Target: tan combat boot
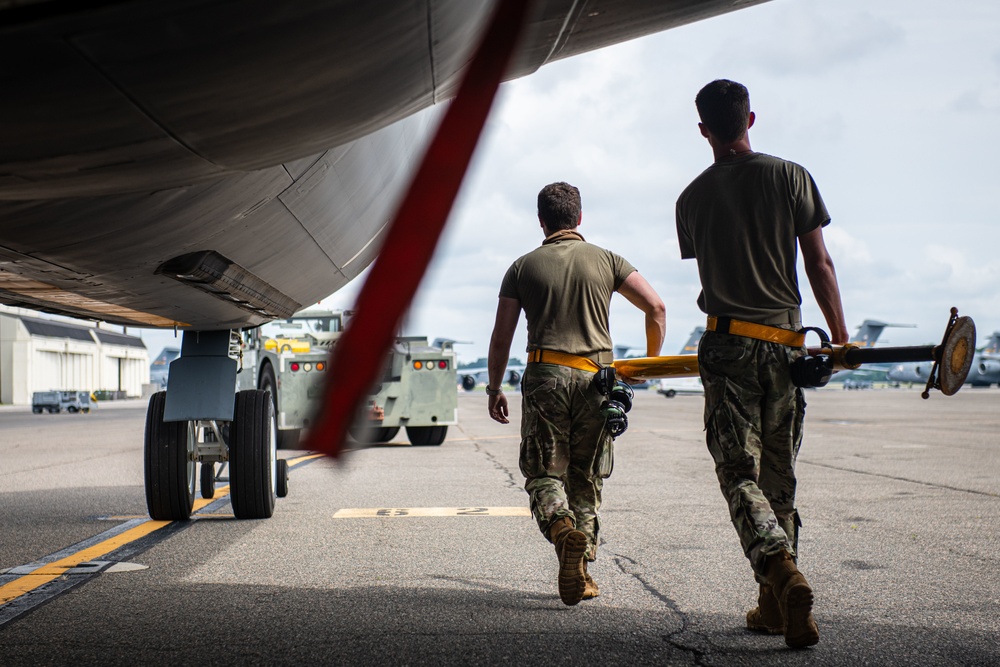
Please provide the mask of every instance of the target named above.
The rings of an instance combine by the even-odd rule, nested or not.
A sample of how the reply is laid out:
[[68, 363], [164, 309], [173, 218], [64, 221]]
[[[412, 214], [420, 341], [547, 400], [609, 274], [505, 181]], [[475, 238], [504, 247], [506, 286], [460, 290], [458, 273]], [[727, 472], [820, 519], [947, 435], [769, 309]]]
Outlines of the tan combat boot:
[[549, 530], [549, 539], [554, 544], [560, 566], [558, 578], [558, 587], [561, 600], [567, 605], [575, 605], [583, 599], [586, 587], [586, 576], [584, 558], [588, 545], [586, 535], [576, 529], [573, 523], [567, 518], [562, 518], [552, 523]]
[[784, 635], [786, 644], [793, 648], [803, 648], [817, 644], [819, 640], [818, 628], [811, 613], [813, 602], [813, 593], [804, 576], [799, 572], [793, 559], [787, 551], [784, 550], [767, 558], [765, 569], [766, 577], [778, 602], [780, 613], [785, 622]]
[[584, 564], [584, 570], [586, 586], [585, 587], [582, 599], [586, 600], [598, 597], [600, 593], [598, 586], [587, 570], [587, 562], [585, 559]]
[[758, 600], [758, 606], [747, 612], [747, 628], [752, 631], [775, 635], [784, 633], [784, 622], [778, 602], [774, 595], [770, 586], [766, 584], [760, 584]]

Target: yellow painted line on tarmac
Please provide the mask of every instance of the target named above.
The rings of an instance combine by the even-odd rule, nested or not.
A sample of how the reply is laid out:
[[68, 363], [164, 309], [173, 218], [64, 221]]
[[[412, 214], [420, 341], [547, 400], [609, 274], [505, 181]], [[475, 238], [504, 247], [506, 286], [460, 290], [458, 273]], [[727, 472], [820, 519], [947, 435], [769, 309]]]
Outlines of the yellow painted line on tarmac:
[[224, 497], [230, 493], [230, 484], [215, 488], [215, 494], [212, 499], [198, 498], [193, 503], [192, 514], [193, 514]]
[[172, 523], [171, 521], [154, 521], [150, 520], [104, 541], [61, 559], [44, 565], [14, 581], [0, 587], [0, 605], [5, 604], [37, 588], [66, 574], [68, 570], [118, 549], [122, 546], [145, 536]]
[[[150, 519], [143, 523], [110, 538], [59, 560], [46, 564], [19, 578], [0, 587], [0, 605], [5, 604], [50, 582], [64, 575], [70, 570], [82, 564], [96, 559], [168, 525], [173, 521], [155, 521]], [[215, 497], [211, 499], [199, 498], [195, 500], [192, 512], [197, 512], [208, 505], [229, 494], [229, 484], [216, 489]]]
[[336, 519], [367, 518], [437, 517], [468, 516], [530, 516], [530, 509], [521, 505], [517, 507], [426, 507], [404, 508], [355, 508], [338, 510], [332, 517]]
[[[171, 521], [156, 521], [149, 519], [143, 523], [64, 558], [45, 564], [13, 581], [0, 585], [0, 607], [66, 574], [75, 567], [103, 556], [125, 545], [142, 538], [174, 522]], [[209, 505], [218, 501], [230, 493], [230, 485], [216, 487], [214, 496], [210, 499], [200, 498], [195, 499], [192, 510], [192, 516]], [[287, 460], [289, 466], [324, 456], [321, 454], [310, 454]], [[202, 515], [207, 519], [220, 517], [219, 512]], [[123, 520], [130, 520], [143, 517], [108, 517]]]
[[325, 454], [310, 454], [288, 459], [287, 460], [289, 466], [293, 466], [306, 461], [325, 457]]

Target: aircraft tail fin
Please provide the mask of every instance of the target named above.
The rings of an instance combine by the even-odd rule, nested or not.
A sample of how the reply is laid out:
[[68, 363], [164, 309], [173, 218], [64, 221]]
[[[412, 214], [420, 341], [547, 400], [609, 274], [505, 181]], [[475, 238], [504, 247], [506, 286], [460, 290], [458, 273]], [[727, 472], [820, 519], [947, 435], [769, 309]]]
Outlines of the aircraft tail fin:
[[702, 326], [696, 326], [687, 341], [681, 349], [679, 355], [697, 354], [698, 346], [706, 328]]
[[1000, 331], [995, 331], [989, 338], [987, 343], [982, 352], [986, 355], [1000, 355]]
[[912, 328], [916, 326], [912, 324], [897, 324], [887, 323], [875, 320], [865, 320], [859, 327], [858, 331], [849, 341], [861, 347], [873, 347], [884, 329], [888, 327], [893, 327]]

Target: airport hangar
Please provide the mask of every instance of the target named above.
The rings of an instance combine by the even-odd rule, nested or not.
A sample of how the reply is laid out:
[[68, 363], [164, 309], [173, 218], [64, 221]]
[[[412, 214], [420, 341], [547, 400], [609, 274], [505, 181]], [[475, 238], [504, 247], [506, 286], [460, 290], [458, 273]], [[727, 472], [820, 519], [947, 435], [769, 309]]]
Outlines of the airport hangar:
[[141, 338], [100, 328], [28, 316], [19, 308], [0, 309], [0, 404], [30, 405], [34, 391], [64, 390], [110, 392], [116, 398], [143, 396], [143, 385], [149, 383], [149, 353]]

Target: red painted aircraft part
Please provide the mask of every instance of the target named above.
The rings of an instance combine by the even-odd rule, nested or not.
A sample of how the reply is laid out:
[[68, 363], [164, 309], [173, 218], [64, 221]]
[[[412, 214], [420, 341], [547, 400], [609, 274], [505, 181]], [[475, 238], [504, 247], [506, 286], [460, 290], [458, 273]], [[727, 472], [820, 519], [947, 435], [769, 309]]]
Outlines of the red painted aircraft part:
[[333, 456], [338, 455], [360, 406], [383, 370], [383, 364], [404, 315], [430, 262], [458, 192], [503, 76], [507, 70], [532, 0], [501, 0], [477, 49], [457, 95], [451, 103], [430, 145], [390, 228], [385, 244], [360, 293], [350, 325], [332, 352], [326, 390], [304, 448]]

